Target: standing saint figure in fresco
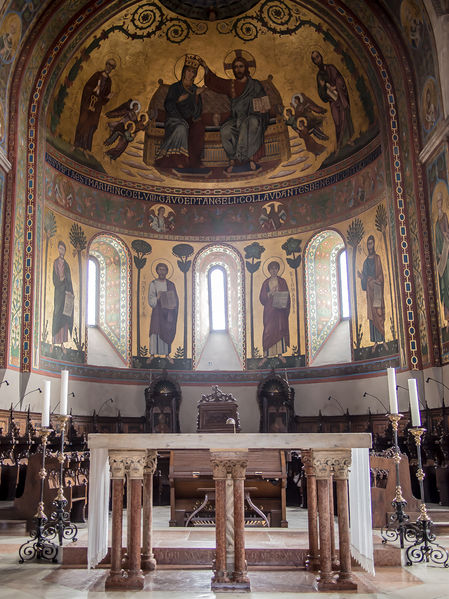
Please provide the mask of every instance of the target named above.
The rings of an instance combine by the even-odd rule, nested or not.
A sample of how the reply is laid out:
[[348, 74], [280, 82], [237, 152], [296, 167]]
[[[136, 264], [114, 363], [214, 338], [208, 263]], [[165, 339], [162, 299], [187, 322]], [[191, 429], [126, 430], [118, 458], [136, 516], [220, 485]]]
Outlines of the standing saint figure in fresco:
[[166, 116], [164, 138], [156, 157], [156, 166], [164, 168], [201, 168], [201, 155], [204, 145], [204, 125], [201, 118], [202, 112], [202, 100], [201, 95], [206, 87], [198, 87], [194, 82], [196, 78], [201, 59], [194, 55], [186, 55], [180, 81], [173, 84], [169, 87], [164, 104]]
[[444, 312], [444, 319], [447, 327], [449, 323], [449, 267], [448, 263], [449, 245], [449, 224], [447, 215], [443, 210], [443, 195], [440, 190], [437, 195], [436, 201], [438, 212], [437, 219], [435, 225], [435, 246], [440, 293], [440, 299], [442, 303]]
[[358, 271], [358, 276], [361, 280], [361, 284], [362, 290], [366, 292], [367, 310], [367, 315], [370, 325], [370, 341], [374, 343], [372, 350], [373, 353], [381, 342], [388, 351], [388, 347], [385, 341], [385, 314], [384, 291], [384, 280], [382, 264], [380, 257], [375, 250], [375, 240], [373, 235], [370, 235], [367, 240], [367, 247], [368, 255], [364, 262], [362, 272]]
[[284, 278], [278, 276], [280, 265], [278, 261], [271, 261], [268, 265], [268, 271], [270, 275], [263, 283], [261, 289], [259, 299], [264, 307], [263, 312], [263, 330], [262, 343], [264, 356], [268, 357], [275, 356], [281, 356], [290, 344], [289, 329], [290, 295], [287, 283]]
[[84, 154], [86, 150], [90, 152], [92, 148], [93, 136], [97, 129], [102, 109], [112, 96], [111, 91], [111, 79], [110, 74], [116, 67], [116, 62], [114, 58], [110, 58], [106, 61], [104, 70], [95, 72], [89, 79], [84, 87], [81, 100], [79, 118], [75, 133], [74, 148], [80, 148]]
[[[264, 154], [264, 134], [269, 122], [269, 100], [266, 92], [261, 82], [251, 77], [250, 72], [250, 64], [242, 54], [242, 50], [236, 50], [234, 58], [230, 66], [235, 79], [224, 79], [214, 74], [202, 60], [202, 64], [205, 69], [205, 83], [208, 88], [217, 93], [226, 95], [230, 98], [231, 106], [231, 117], [221, 126], [220, 131], [222, 144], [229, 160], [229, 165], [225, 171], [230, 174], [238, 163], [243, 165], [248, 164], [252, 171], [257, 170], [257, 162]], [[225, 70], [229, 68], [225, 63]]]
[[171, 345], [175, 337], [177, 322], [179, 302], [178, 297], [174, 283], [167, 279], [168, 269], [166, 263], [158, 263], [156, 267], [156, 271], [158, 278], [150, 282], [148, 297], [148, 302], [152, 310], [149, 335], [150, 337], [150, 355], [162, 355], [168, 357], [171, 351]]
[[318, 67], [317, 80], [317, 87], [319, 96], [323, 102], [329, 103], [331, 112], [334, 122], [336, 134], [337, 149], [341, 148], [350, 141], [354, 133], [353, 124], [350, 109], [350, 101], [348, 91], [343, 76], [333, 64], [324, 64], [321, 53], [317, 51], [313, 51], [311, 55], [312, 62]]
[[61, 239], [58, 243], [58, 249], [59, 255], [55, 260], [53, 266], [54, 302], [54, 306], [52, 326], [52, 336], [53, 344], [60, 344], [63, 349], [63, 343], [68, 341], [68, 331], [72, 336], [73, 322], [73, 318], [74, 298], [70, 267], [65, 259], [66, 245]]

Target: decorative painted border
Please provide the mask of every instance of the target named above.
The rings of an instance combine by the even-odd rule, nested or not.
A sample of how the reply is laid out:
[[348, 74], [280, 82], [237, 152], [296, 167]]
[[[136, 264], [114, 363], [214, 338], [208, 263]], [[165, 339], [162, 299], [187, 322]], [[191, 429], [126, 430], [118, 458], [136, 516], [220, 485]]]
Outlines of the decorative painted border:
[[272, 185], [264, 185], [250, 191], [246, 189], [207, 189], [201, 191], [201, 195], [197, 195], [198, 189], [187, 190], [176, 188], [168, 188], [154, 187], [154, 191], [147, 191], [152, 187], [142, 184], [134, 184], [111, 178], [102, 178], [97, 172], [83, 173], [81, 168], [73, 168], [67, 165], [67, 159], [61, 155], [59, 160], [49, 152], [46, 153], [46, 161], [48, 165], [65, 176], [85, 186], [113, 195], [123, 198], [175, 205], [212, 206], [221, 206], [254, 203], [292, 198], [332, 186], [360, 172], [376, 160], [382, 153], [382, 146], [378, 145], [369, 154], [354, 164], [332, 174], [327, 174], [296, 186], [290, 187], [291, 182], [286, 182], [282, 189], [271, 191]]

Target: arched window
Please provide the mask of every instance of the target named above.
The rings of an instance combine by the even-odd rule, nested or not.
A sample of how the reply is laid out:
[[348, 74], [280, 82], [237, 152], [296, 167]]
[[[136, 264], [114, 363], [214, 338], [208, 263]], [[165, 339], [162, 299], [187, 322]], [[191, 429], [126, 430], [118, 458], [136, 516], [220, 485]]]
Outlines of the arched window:
[[243, 370], [245, 362], [244, 288], [244, 266], [242, 257], [234, 248], [225, 244], [213, 244], [202, 249], [195, 258], [193, 266], [193, 361], [195, 370]]
[[339, 279], [340, 301], [340, 319], [349, 319], [351, 315], [350, 301], [348, 272], [347, 265], [347, 254], [346, 250], [342, 250], [338, 257], [338, 271]]
[[304, 254], [304, 261], [306, 286], [307, 344], [308, 353], [307, 358], [308, 364], [313, 366], [351, 361], [350, 313], [349, 306], [348, 279], [346, 261], [346, 253], [343, 239], [337, 231], [331, 230], [325, 230], [314, 236], [307, 245]]
[[210, 331], [225, 331], [228, 329], [227, 316], [227, 291], [226, 270], [221, 266], [216, 265], [209, 269], [208, 276], [209, 300], [210, 324]]
[[97, 261], [93, 256], [89, 256], [88, 265], [88, 287], [87, 310], [87, 326], [97, 326], [98, 322], [99, 296], [99, 266]]
[[112, 235], [101, 234], [95, 237], [90, 244], [89, 250], [88, 293], [87, 303], [88, 309], [88, 328], [87, 358], [88, 364], [106, 364], [117, 367], [123, 367], [130, 364], [130, 292], [128, 283], [130, 275], [130, 263], [129, 252], [125, 244], [119, 239]]

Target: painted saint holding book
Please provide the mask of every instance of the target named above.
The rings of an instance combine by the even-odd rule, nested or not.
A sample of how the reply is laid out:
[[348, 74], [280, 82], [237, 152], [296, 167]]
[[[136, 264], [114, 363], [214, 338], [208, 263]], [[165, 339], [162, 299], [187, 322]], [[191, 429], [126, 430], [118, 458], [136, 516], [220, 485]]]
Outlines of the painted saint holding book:
[[358, 276], [361, 280], [361, 284], [362, 290], [366, 292], [367, 310], [367, 316], [370, 326], [370, 339], [374, 344], [372, 351], [374, 352], [381, 342], [387, 350], [388, 348], [385, 342], [385, 314], [384, 291], [384, 280], [382, 264], [380, 257], [375, 250], [375, 240], [373, 235], [369, 235], [367, 242], [367, 247], [368, 255], [364, 262], [362, 272], [358, 271]]
[[62, 348], [64, 343], [68, 341], [68, 333], [72, 334], [73, 324], [74, 298], [70, 267], [65, 259], [66, 245], [63, 240], [59, 240], [58, 245], [58, 251], [59, 255], [55, 260], [53, 264], [53, 272], [52, 276], [54, 288], [54, 307], [52, 325], [52, 340], [53, 344], [60, 344]]
[[155, 271], [159, 277], [150, 283], [148, 297], [148, 302], [152, 310], [149, 335], [150, 337], [150, 355], [163, 355], [168, 357], [171, 351], [171, 345], [175, 337], [178, 313], [179, 301], [174, 283], [167, 279], [168, 269], [167, 265], [161, 262], [157, 264]]
[[280, 265], [278, 261], [271, 261], [268, 265], [268, 271], [270, 275], [263, 283], [261, 289], [259, 299], [264, 307], [263, 314], [263, 330], [262, 343], [264, 356], [268, 357], [273, 356], [281, 356], [290, 344], [289, 329], [290, 295], [287, 283], [284, 278], [278, 276], [280, 269]]

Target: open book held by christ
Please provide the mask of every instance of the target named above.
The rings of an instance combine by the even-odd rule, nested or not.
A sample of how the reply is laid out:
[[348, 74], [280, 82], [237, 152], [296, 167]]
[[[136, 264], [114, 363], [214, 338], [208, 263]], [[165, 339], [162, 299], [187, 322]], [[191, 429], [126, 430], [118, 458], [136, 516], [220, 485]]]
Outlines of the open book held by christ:
[[253, 98], [253, 110], [256, 112], [268, 112], [270, 109], [270, 104], [269, 97], [267, 96], [261, 96], [263, 97], [259, 97]]
[[274, 308], [283, 309], [287, 308], [289, 296], [289, 292], [287, 291], [275, 291], [272, 297], [272, 304]]
[[169, 290], [170, 291], [163, 291], [159, 293], [159, 297], [161, 305], [161, 307], [165, 309], [172, 310], [176, 308], [176, 299], [175, 294], [173, 291]]

